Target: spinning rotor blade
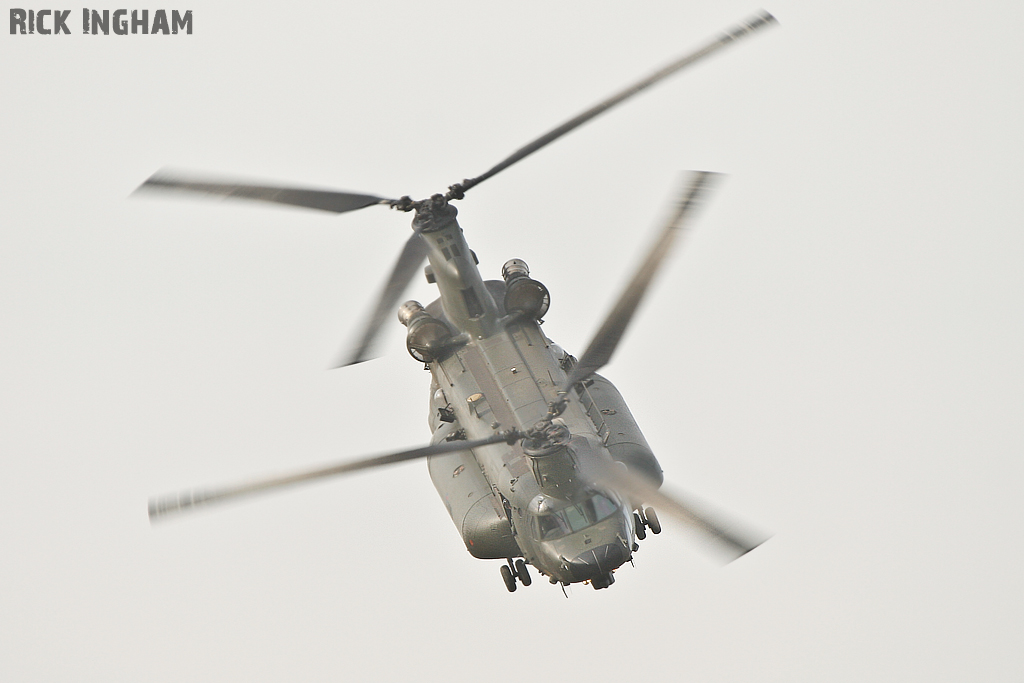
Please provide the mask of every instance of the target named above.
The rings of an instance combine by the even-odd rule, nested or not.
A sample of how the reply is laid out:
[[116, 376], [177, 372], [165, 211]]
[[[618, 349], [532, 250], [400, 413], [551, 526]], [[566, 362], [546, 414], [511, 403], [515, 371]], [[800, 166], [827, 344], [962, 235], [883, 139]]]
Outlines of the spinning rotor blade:
[[171, 175], [165, 172], [158, 172], [145, 181], [136, 191], [157, 189], [166, 190], [175, 190], [193, 193], [253, 200], [308, 208], [337, 213], [342, 213], [380, 204], [394, 205], [398, 201], [372, 195], [326, 190], [317, 190], [298, 188], [225, 182], [209, 182], [188, 177]]
[[389, 315], [393, 314], [402, 295], [426, 258], [428, 247], [420, 232], [416, 230], [406, 243], [378, 299], [377, 304], [363, 334], [354, 350], [344, 355], [334, 367], [343, 367], [372, 359], [370, 352], [374, 340]]
[[698, 49], [678, 59], [569, 120], [521, 148], [480, 176], [465, 180], [457, 186], [458, 190], [450, 193], [454, 198], [460, 198], [459, 194], [484, 181], [533, 153], [618, 104], [628, 99], [665, 78], [763, 27], [771, 25], [777, 21], [770, 13], [763, 11], [740, 23]]
[[568, 377], [562, 389], [563, 393], [601, 368], [609, 361], [658, 269], [669, 252], [677, 235], [681, 232], [687, 219], [709, 185], [718, 174], [706, 172], [696, 172], [685, 192], [676, 211], [664, 227], [661, 234], [642, 264]]
[[320, 479], [396, 463], [513, 440], [519, 436], [514, 432], [501, 432], [486, 438], [470, 441], [452, 441], [400, 452], [357, 460], [254, 481], [243, 484], [213, 489], [197, 489], [150, 499], [148, 509], [151, 522], [156, 521], [171, 513], [184, 512], [195, 508]]
[[722, 515], [713, 513], [704, 506], [692, 500], [686, 500], [678, 494], [670, 494], [658, 488], [645, 478], [620, 466], [609, 463], [602, 467], [598, 484], [614, 491], [633, 501], [640, 501], [652, 505], [660, 512], [667, 513], [687, 527], [697, 531], [707, 540], [711, 541], [727, 558], [727, 562], [731, 562], [765, 542], [770, 537], [733, 521], [726, 521]]

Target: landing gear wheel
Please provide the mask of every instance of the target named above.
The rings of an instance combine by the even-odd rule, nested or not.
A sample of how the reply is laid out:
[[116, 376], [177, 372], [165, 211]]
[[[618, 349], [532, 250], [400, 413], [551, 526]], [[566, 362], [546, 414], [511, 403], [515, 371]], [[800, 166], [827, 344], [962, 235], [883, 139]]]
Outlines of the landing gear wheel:
[[635, 531], [635, 535], [638, 540], [644, 540], [646, 537], [646, 531], [645, 526], [643, 521], [637, 513], [634, 513]]
[[662, 528], [656, 512], [652, 507], [647, 507], [644, 512], [647, 521], [647, 525], [653, 534], [661, 534]]
[[517, 588], [516, 580], [512, 573], [511, 569], [506, 565], [502, 565], [500, 569], [501, 575], [506, 587], [509, 592], [515, 592]]
[[529, 573], [528, 567], [523, 559], [519, 559], [515, 561], [516, 574], [523, 586], [530, 586], [532, 582], [532, 579]]

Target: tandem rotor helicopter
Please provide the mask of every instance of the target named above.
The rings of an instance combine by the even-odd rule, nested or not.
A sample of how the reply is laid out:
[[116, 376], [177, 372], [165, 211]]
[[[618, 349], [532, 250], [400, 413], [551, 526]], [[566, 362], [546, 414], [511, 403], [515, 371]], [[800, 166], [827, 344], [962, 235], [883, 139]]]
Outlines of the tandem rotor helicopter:
[[551, 301], [547, 287], [531, 277], [525, 262], [514, 258], [503, 265], [502, 280], [483, 280], [451, 202], [463, 199], [467, 191], [600, 114], [663, 79], [776, 21], [763, 10], [700, 47], [534, 140], [481, 175], [450, 186], [446, 193], [419, 200], [300, 188], [206, 181], [160, 172], [145, 181], [139, 190], [171, 190], [256, 200], [342, 213], [380, 204], [413, 214], [413, 233], [404, 246], [355, 349], [339, 365], [368, 361], [373, 340], [425, 259], [427, 281], [437, 285], [441, 297], [425, 307], [414, 300], [398, 306], [398, 319], [407, 329], [407, 351], [431, 372], [430, 423], [433, 433], [429, 446], [218, 488], [192, 490], [150, 499], [150, 521], [188, 510], [314, 480], [411, 460], [426, 459], [431, 478], [468, 550], [475, 558], [505, 560], [499, 569], [508, 592], [533, 583], [528, 565], [557, 585], [588, 582], [598, 590], [612, 585], [615, 570], [630, 560], [649, 530], [657, 535], [662, 529], [655, 507], [694, 530], [734, 559], [757, 547], [766, 537], [727, 522], [691, 501], [661, 491], [663, 471], [616, 387], [596, 372], [608, 362], [661, 263], [716, 176], [705, 171], [692, 174], [668, 223], [584, 353], [577, 359], [546, 337], [540, 326]]

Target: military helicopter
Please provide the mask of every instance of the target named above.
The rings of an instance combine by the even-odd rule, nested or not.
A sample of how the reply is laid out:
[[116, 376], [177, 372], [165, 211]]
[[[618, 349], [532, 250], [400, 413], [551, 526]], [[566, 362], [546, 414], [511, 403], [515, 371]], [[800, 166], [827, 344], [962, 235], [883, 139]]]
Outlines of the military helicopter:
[[545, 336], [541, 326], [551, 295], [519, 258], [504, 263], [501, 280], [484, 280], [457, 220], [456, 202], [470, 189], [612, 107], [695, 62], [776, 21], [768, 12], [760, 12], [686, 55], [583, 112], [520, 149], [483, 174], [449, 186], [447, 193], [420, 200], [335, 191], [205, 180], [159, 172], [145, 181], [139, 190], [171, 190], [263, 201], [342, 213], [379, 204], [413, 214], [412, 231], [355, 348], [339, 366], [368, 360], [375, 337], [425, 259], [427, 281], [437, 285], [441, 297], [426, 306], [408, 300], [397, 309], [410, 355], [431, 373], [429, 422], [433, 433], [429, 446], [315, 468], [226, 487], [190, 490], [149, 500], [150, 520], [296, 484], [405, 461], [426, 459], [431, 478], [469, 552], [476, 558], [505, 560], [499, 570], [508, 592], [533, 583], [528, 565], [557, 585], [587, 582], [598, 590], [612, 585], [615, 570], [630, 560], [648, 530], [657, 535], [662, 529], [656, 507], [713, 542], [731, 561], [756, 547], [766, 539], [687, 498], [662, 492], [663, 471], [619, 392], [609, 380], [595, 373], [609, 361], [660, 265], [716, 177], [714, 173], [696, 172], [686, 181], [676, 207], [647, 256], [583, 354], [575, 358]]

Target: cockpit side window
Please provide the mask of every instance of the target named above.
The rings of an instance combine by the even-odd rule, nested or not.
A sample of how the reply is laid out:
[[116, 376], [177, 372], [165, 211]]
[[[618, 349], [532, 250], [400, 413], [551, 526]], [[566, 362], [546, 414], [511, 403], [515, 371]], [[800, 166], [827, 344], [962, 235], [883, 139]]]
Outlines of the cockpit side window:
[[569, 533], [569, 529], [561, 515], [557, 512], [551, 514], [541, 515], [537, 517], [537, 536], [542, 540], [549, 540], [561, 537]]

